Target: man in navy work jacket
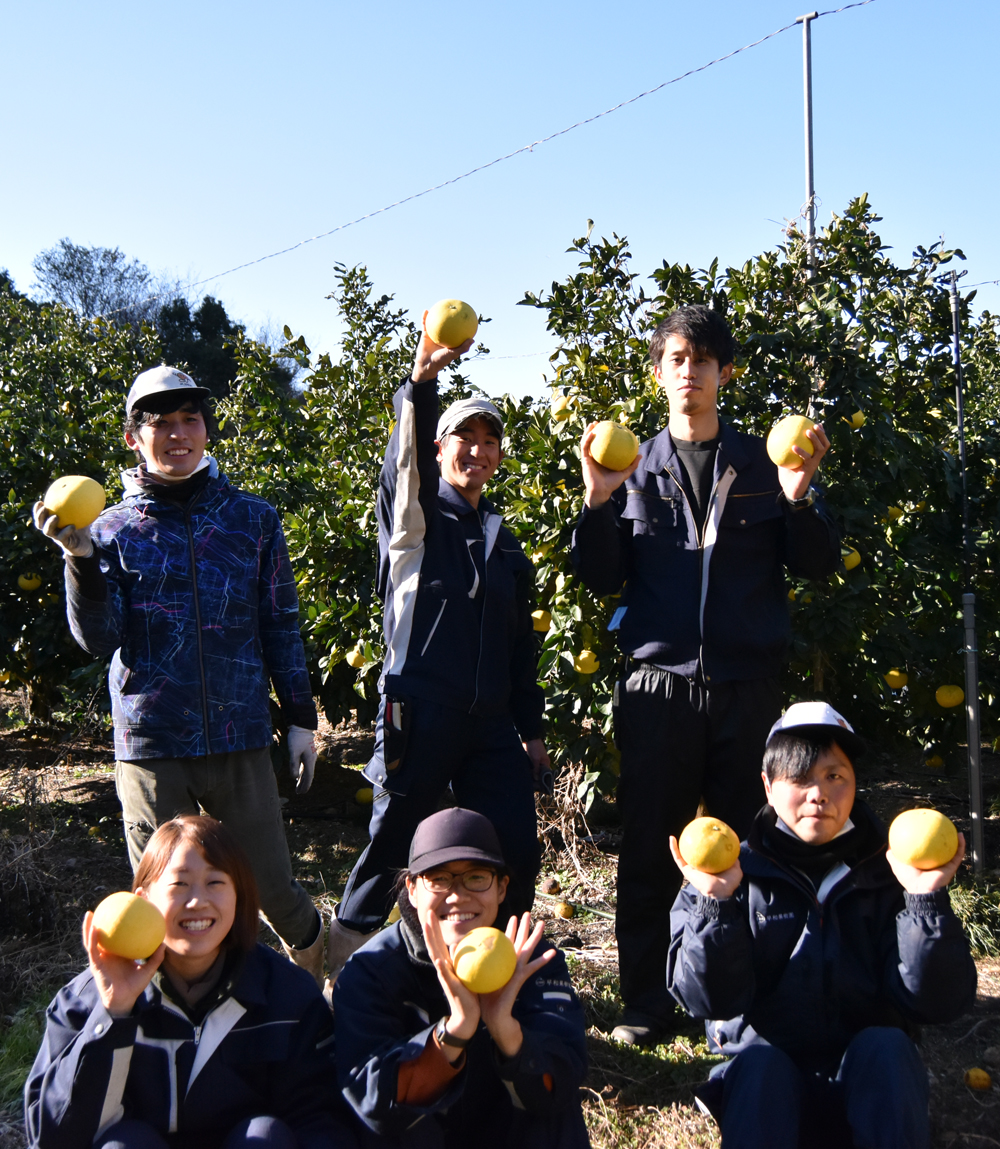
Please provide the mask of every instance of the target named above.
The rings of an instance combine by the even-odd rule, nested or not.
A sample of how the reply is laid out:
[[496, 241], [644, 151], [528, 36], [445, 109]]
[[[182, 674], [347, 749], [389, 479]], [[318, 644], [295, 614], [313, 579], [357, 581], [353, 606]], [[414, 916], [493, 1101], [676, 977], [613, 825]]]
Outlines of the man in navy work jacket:
[[471, 340], [452, 351], [422, 335], [412, 373], [393, 397], [397, 421], [386, 454], [379, 488], [379, 590], [385, 604], [384, 623], [387, 651], [380, 682], [382, 698], [377, 724], [375, 753], [365, 772], [375, 789], [369, 844], [355, 866], [332, 924], [327, 958], [332, 978], [369, 935], [382, 926], [395, 898], [395, 875], [405, 865], [416, 824], [434, 812], [449, 783], [459, 804], [483, 814], [493, 823], [512, 874], [506, 906], [518, 916], [531, 908], [539, 862], [534, 802], [535, 783], [550, 765], [541, 736], [544, 698], [537, 680], [537, 644], [532, 623], [533, 567], [482, 491], [502, 461], [503, 422], [495, 406], [481, 397], [459, 401], [439, 416], [436, 378], [440, 370], [473, 345]]
[[115, 736], [116, 784], [123, 811], [127, 847], [133, 870], [156, 826], [178, 815], [207, 812], [226, 824], [251, 857], [263, 912], [293, 960], [323, 982], [324, 929], [310, 896], [293, 877], [270, 753], [272, 737], [269, 694], [272, 683], [288, 728], [290, 767], [300, 793], [310, 788], [316, 759], [313, 743], [317, 721], [299, 628], [296, 588], [279, 517], [266, 501], [233, 488], [205, 449], [216, 426], [203, 389], [186, 373], [163, 365], [139, 374], [126, 398], [125, 441], [141, 462], [123, 473], [124, 499], [104, 512], [89, 529], [60, 528], [40, 501], [34, 508], [35, 524], [64, 551], [68, 621], [76, 641], [95, 658], [112, 655], [109, 678]]
[[617, 801], [624, 821], [618, 868], [616, 929], [624, 1013], [612, 1036], [631, 1044], [654, 1044], [664, 1035], [673, 1007], [664, 979], [669, 937], [668, 911], [681, 882], [666, 845], [695, 815], [700, 802], [743, 837], [763, 800], [759, 769], [766, 736], [781, 707], [777, 680], [790, 636], [785, 569], [797, 577], [824, 578], [840, 561], [838, 533], [811, 483], [830, 442], [819, 425], [808, 434], [815, 451], [797, 469], [777, 468], [767, 457], [764, 441], [719, 421], [716, 397], [732, 374], [735, 344], [723, 317], [704, 306], [677, 309], [657, 327], [649, 346], [655, 377], [668, 394], [669, 426], [641, 447], [635, 463], [618, 473], [600, 466], [590, 454], [595, 424], [587, 428], [581, 444], [585, 505], [574, 534], [573, 560], [583, 582], [599, 597], [622, 591], [621, 605], [610, 623], [627, 658], [615, 692], [615, 732], [622, 759]]

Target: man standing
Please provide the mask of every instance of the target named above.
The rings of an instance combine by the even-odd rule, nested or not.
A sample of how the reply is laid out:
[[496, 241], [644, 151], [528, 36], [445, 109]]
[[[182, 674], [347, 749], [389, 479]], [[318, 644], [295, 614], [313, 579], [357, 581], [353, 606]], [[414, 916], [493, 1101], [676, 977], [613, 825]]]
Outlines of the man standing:
[[440, 370], [472, 346], [471, 340], [452, 351], [422, 335], [412, 373], [395, 394], [396, 423], [385, 457], [379, 492], [379, 591], [383, 599], [387, 652], [380, 681], [381, 699], [374, 756], [364, 771], [375, 788], [369, 845], [356, 863], [331, 926], [328, 960], [332, 980], [349, 956], [384, 922], [394, 898], [396, 874], [406, 866], [410, 841], [418, 823], [435, 812], [449, 785], [459, 805], [485, 815], [494, 826], [511, 873], [504, 912], [519, 915], [531, 909], [539, 861], [533, 790], [550, 765], [541, 736], [544, 698], [537, 680], [537, 643], [532, 624], [533, 567], [482, 491], [502, 461], [503, 421], [495, 405], [480, 397], [455, 402], [439, 417], [436, 379]]
[[670, 909], [681, 879], [667, 845], [696, 814], [700, 802], [743, 837], [764, 800], [759, 768], [767, 736], [782, 707], [777, 681], [790, 633], [784, 570], [803, 578], [825, 578], [839, 563], [839, 535], [810, 482], [830, 444], [820, 425], [808, 434], [815, 451], [796, 469], [778, 468], [767, 458], [764, 441], [719, 421], [717, 395], [732, 374], [735, 345], [724, 319], [706, 306], [691, 306], [675, 311], [657, 327], [649, 346], [655, 377], [666, 391], [670, 410], [668, 428], [642, 446], [635, 462], [623, 472], [611, 472], [591, 458], [594, 424], [586, 428], [581, 447], [586, 504], [574, 534], [574, 563], [584, 583], [600, 597], [625, 589], [611, 624], [627, 659], [615, 692], [615, 732], [622, 759], [617, 799], [624, 823], [618, 870], [616, 927], [624, 1014], [612, 1037], [630, 1044], [656, 1044], [665, 1034], [673, 1006], [665, 984]]
[[293, 878], [270, 753], [272, 738], [269, 693], [273, 684], [288, 731], [289, 764], [299, 792], [309, 790], [315, 766], [314, 731], [318, 723], [298, 623], [297, 594], [279, 516], [267, 502], [232, 487], [205, 448], [217, 428], [203, 388], [184, 372], [163, 365], [139, 374], [125, 400], [125, 441], [137, 454], [138, 466], [123, 473], [123, 501], [105, 511], [89, 529], [61, 528], [39, 501], [34, 508], [34, 524], [64, 551], [68, 622], [76, 641], [94, 657], [112, 656], [109, 679], [115, 735], [116, 779], [130, 860], [134, 869], [155, 827], [177, 815], [207, 813], [225, 823], [252, 859], [263, 913], [294, 961], [323, 983], [324, 925], [307, 891]]

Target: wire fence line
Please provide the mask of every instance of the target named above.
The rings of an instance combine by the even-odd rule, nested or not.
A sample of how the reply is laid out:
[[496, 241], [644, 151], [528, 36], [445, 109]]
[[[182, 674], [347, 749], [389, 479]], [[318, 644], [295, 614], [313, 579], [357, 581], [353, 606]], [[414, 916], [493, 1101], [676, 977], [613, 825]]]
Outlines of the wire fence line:
[[[762, 44], [796, 27], [796, 20], [752, 42], [659, 84], [593, 115], [453, 177], [411, 194], [323, 232], [303, 239], [289, 246], [245, 262], [189, 284], [188, 291], [198, 288], [239, 271], [287, 254], [423, 197], [450, 186], [522, 154], [533, 153], [534, 148], [544, 145], [579, 128], [593, 123], [685, 79], [697, 74]], [[864, 7], [876, 0], [856, 0], [856, 2], [818, 13], [818, 17], [838, 14], [850, 9]], [[154, 295], [146, 298], [146, 302], [154, 301], [164, 296]]]

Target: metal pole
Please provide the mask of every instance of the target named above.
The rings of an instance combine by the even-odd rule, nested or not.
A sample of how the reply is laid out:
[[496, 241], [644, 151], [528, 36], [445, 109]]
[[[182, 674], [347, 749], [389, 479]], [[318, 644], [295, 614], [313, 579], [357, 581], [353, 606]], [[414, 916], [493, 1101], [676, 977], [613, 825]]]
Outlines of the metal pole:
[[796, 22], [803, 25], [804, 110], [805, 130], [806, 223], [807, 257], [810, 268], [815, 266], [814, 246], [815, 242], [815, 220], [816, 216], [813, 165], [812, 85], [811, 78], [811, 21], [818, 17], [819, 13], [815, 11], [797, 18]]
[[964, 393], [960, 343], [960, 312], [956, 273], [952, 271], [950, 277], [950, 296], [952, 319], [953, 357], [956, 379], [956, 404], [962, 498], [962, 533], [964, 582], [967, 589], [962, 598], [963, 606], [965, 685], [973, 869], [976, 876], [981, 876], [984, 868], [984, 804], [982, 778], [978, 669], [977, 663], [978, 653], [973, 586], [972, 550], [969, 523], [965, 436], [964, 429]]

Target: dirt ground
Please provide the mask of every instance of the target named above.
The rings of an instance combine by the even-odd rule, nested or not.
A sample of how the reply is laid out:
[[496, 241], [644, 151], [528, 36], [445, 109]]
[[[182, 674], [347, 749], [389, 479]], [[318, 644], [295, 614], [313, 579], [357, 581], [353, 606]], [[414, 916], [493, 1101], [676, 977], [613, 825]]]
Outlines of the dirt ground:
[[[0, 726], [0, 1044], [9, 1041], [28, 1011], [36, 1016], [52, 992], [84, 966], [78, 931], [83, 913], [110, 892], [131, 884], [114, 784], [110, 733], [99, 727], [70, 729], [9, 726]], [[542, 889], [535, 908], [550, 920], [549, 933], [564, 947], [588, 1012], [591, 1067], [584, 1101], [594, 1146], [719, 1146], [717, 1128], [693, 1107], [691, 1086], [704, 1078], [713, 1062], [700, 1025], [679, 1016], [673, 1038], [653, 1051], [637, 1051], [607, 1040], [617, 1017], [617, 958], [613, 930], [614, 856], [618, 843], [614, 805], [601, 803], [575, 841], [562, 834], [568, 810], [550, 802], [539, 811], [547, 844]], [[1000, 1146], [1000, 960], [979, 961], [979, 998], [974, 1012], [952, 1025], [924, 1029], [921, 1050], [930, 1072], [934, 1147]], [[278, 775], [296, 875], [322, 906], [332, 907], [364, 842], [369, 809], [355, 795], [366, 784], [358, 771], [372, 751], [370, 730], [323, 727], [323, 750], [311, 792], [297, 798], [284, 775]], [[865, 796], [885, 820], [913, 804], [933, 804], [968, 832], [962, 777], [937, 778], [919, 762], [902, 766], [883, 757], [861, 777]], [[0, 1109], [0, 1149], [20, 1149], [24, 1145], [18, 1105]], [[987, 861], [995, 888], [1000, 854], [1000, 816], [987, 819]], [[981, 1094], [964, 1086], [963, 1072], [974, 1065], [990, 1070], [999, 1083]], [[1000, 795], [1000, 763], [991, 755], [987, 761], [987, 806]], [[0, 696], [0, 724], [7, 709], [16, 712], [14, 696]], [[573, 904], [573, 918], [563, 918], [555, 913], [559, 900]]]

